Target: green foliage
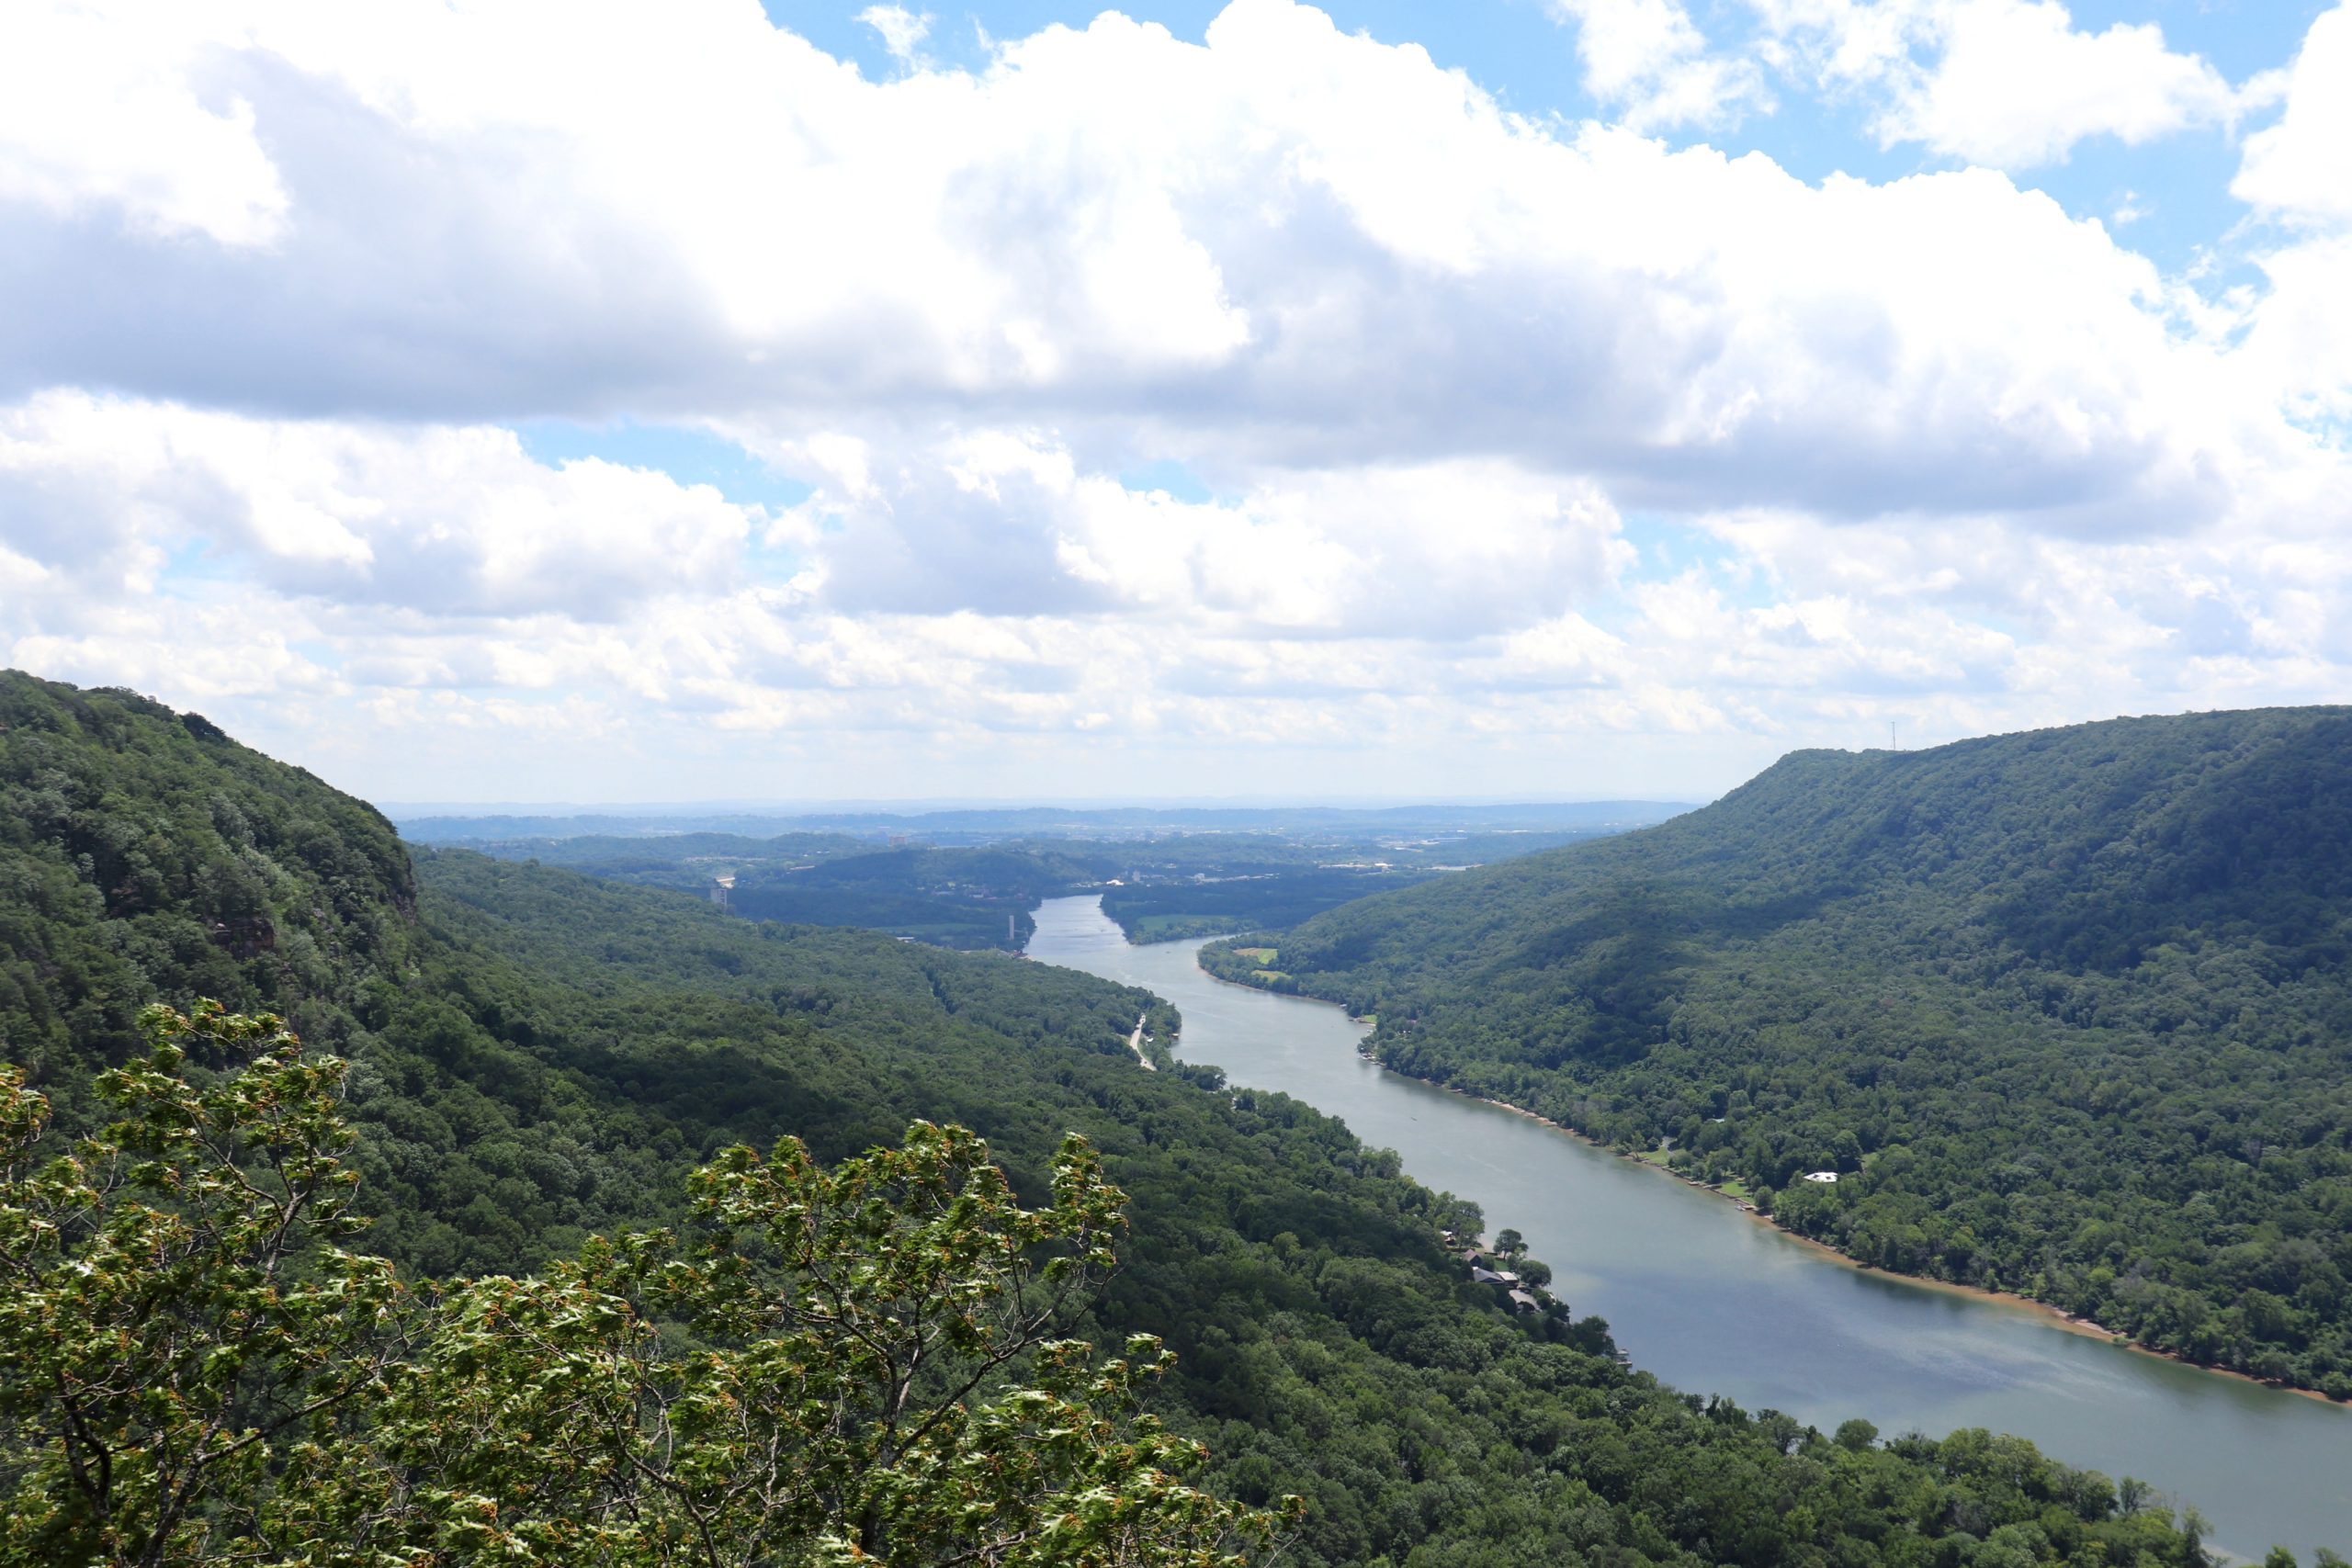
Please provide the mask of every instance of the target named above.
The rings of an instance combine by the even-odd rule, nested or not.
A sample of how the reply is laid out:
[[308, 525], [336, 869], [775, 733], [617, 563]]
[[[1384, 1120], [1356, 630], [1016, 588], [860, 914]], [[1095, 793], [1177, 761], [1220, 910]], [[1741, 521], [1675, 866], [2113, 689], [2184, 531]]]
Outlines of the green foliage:
[[1385, 871], [1336, 868], [1303, 868], [1264, 873], [1219, 881], [1145, 883], [1107, 889], [1102, 897], [1102, 909], [1133, 942], [1165, 941], [1229, 932], [1284, 930], [1353, 899], [1416, 885], [1436, 874], [1429, 871]]
[[1100, 873], [1052, 845], [967, 849], [900, 848], [835, 858], [795, 868], [760, 868], [740, 875], [730, 903], [736, 912], [753, 919], [868, 927], [957, 948], [999, 947], [1017, 951], [1035, 928], [1029, 912], [1038, 899], [1092, 884]]
[[[343, 1064], [307, 1058], [276, 1019], [226, 1016], [211, 1006], [187, 1019], [158, 1008], [142, 1015], [151, 1054], [99, 1078], [99, 1090], [124, 1118], [67, 1154], [36, 1164], [48, 1106], [13, 1069], [0, 1069], [0, 1464], [11, 1502], [0, 1522], [0, 1562], [195, 1563], [257, 1554], [278, 1462], [295, 1447], [330, 1439], [356, 1405], [383, 1393], [400, 1292], [389, 1265], [325, 1244], [365, 1227], [347, 1212], [354, 1176], [339, 1159], [352, 1140], [334, 1103]], [[261, 1054], [245, 1070], [199, 1089], [180, 1073], [191, 1047], [219, 1056], [257, 1044]]]
[[417, 896], [408, 859], [389, 824], [369, 807], [236, 745], [198, 715], [182, 716], [127, 692], [85, 691], [0, 671], [0, 1041], [38, 1086], [59, 1075], [63, 1093], [85, 1095], [90, 1063], [120, 1064], [141, 1047], [137, 1013], [155, 1000], [209, 995], [284, 1013], [317, 1039], [328, 1010], [311, 1004], [348, 998], [366, 976], [399, 967]]
[[[1797, 753], [1714, 806], [1644, 832], [1478, 871], [1333, 912], [1284, 939], [1286, 985], [1380, 1015], [1374, 1050], [1396, 1069], [1524, 1106], [1630, 1151], [1671, 1140], [1679, 1169], [1749, 1187], [1781, 1224], [1884, 1268], [2030, 1293], [2188, 1359], [2352, 1394], [2352, 1063], [2340, 1047], [2352, 1022], [2352, 716], [2338, 708], [2120, 721], [1897, 754]], [[1248, 981], [1248, 961], [1213, 948], [1213, 972]], [[1823, 1168], [1845, 1175], [1835, 1186], [1795, 1179]]]
[[1182, 1482], [1206, 1456], [1134, 1408], [1141, 1384], [1169, 1363], [1156, 1340], [1136, 1336], [1123, 1359], [1101, 1362], [1086, 1344], [1053, 1334], [1110, 1271], [1121, 1199], [1083, 1141], [1068, 1140], [1057, 1159], [1050, 1207], [1023, 1212], [978, 1137], [918, 1122], [899, 1149], [875, 1149], [827, 1173], [792, 1139], [769, 1160], [733, 1148], [695, 1175], [696, 1235], [683, 1247], [662, 1234], [598, 1246], [542, 1280], [482, 1280], [455, 1292], [384, 1442], [406, 1472], [434, 1478], [423, 1509], [435, 1520], [469, 1517], [477, 1498], [497, 1503], [468, 1550], [510, 1562], [582, 1562], [846, 1561], [1028, 1564], [1225, 1562], [1227, 1538], [1270, 1526]]
[[[1048, 1209], [1064, 1140], [1082, 1134], [1128, 1200], [1118, 1271], [1061, 1337], [1109, 1347], [1156, 1336], [1178, 1359], [1142, 1396], [1169, 1444], [1206, 1444], [1206, 1467], [1158, 1466], [1182, 1483], [1251, 1508], [1305, 1497], [1285, 1561], [1440, 1568], [1459, 1564], [1961, 1564], [1991, 1549], [2035, 1561], [2194, 1565], [2201, 1553], [2166, 1514], [2126, 1507], [2117, 1486], [1983, 1433], [1848, 1446], [1777, 1417], [1685, 1397], [1617, 1364], [1598, 1320], [1512, 1319], [1449, 1258], [1440, 1233], [1479, 1225], [1474, 1210], [1405, 1179], [1395, 1157], [1294, 1100], [1227, 1088], [1212, 1073], [1142, 1072], [1125, 1044], [1138, 1015], [1164, 1040], [1177, 1021], [1147, 993], [997, 954], [957, 954], [855, 931], [744, 922], [691, 897], [458, 852], [421, 855], [354, 909], [331, 963], [295, 964], [287, 956], [334, 889], [334, 867], [371, 863], [372, 812], [137, 701], [6, 678], [73, 721], [0, 731], [0, 780], [19, 777], [26, 737], [92, 801], [76, 832], [167, 819], [175, 855], [209, 865], [233, 848], [206, 815], [171, 815], [194, 781], [250, 789], [254, 807], [344, 823], [355, 841], [273, 850], [289, 887], [248, 957], [217, 931], [187, 949], [131, 940], [186, 905], [116, 910], [52, 831], [7, 828], [17, 863], [58, 883], [62, 914], [1, 886], [0, 963], [27, 987], [24, 1018], [65, 1016], [74, 972], [38, 958], [83, 947], [119, 961], [95, 996], [101, 1018], [214, 975], [225, 1001], [288, 1011], [312, 1046], [348, 1059], [344, 1108], [357, 1138], [342, 1159], [363, 1179], [345, 1213], [369, 1227], [342, 1245], [394, 1259], [407, 1277], [471, 1280], [392, 1314], [417, 1360], [417, 1311], [463, 1301], [482, 1312], [584, 1312], [569, 1350], [645, 1390], [689, 1387], [692, 1356], [743, 1350], [727, 1333], [693, 1328], [631, 1251], [589, 1247], [590, 1235], [655, 1224], [679, 1239], [645, 1258], [695, 1267], [716, 1223], [686, 1192], [685, 1173], [741, 1144], [768, 1148], [795, 1136], [816, 1169], [836, 1168], [920, 1120], [972, 1128], [1031, 1209]], [[1080, 1427], [1130, 1447], [1148, 1437], [1116, 1381], [1157, 1365], [1146, 1353], [1066, 1374], [1042, 1343], [1012, 1387], [1047, 1395], [995, 1416], [1049, 1465]], [[62, 1131], [96, 1129], [88, 1083], [137, 1047], [70, 1031], [0, 1038], [10, 1060], [41, 1065]], [[321, 1463], [299, 1472], [300, 1444], [283, 1460], [305, 1497], [354, 1499], [342, 1540], [420, 1487], [475, 1496], [417, 1468], [374, 1505], [348, 1472]], [[446, 1553], [522, 1522], [476, 1507], [433, 1515]], [[190, 1071], [208, 1093], [227, 1045], [188, 1048]], [[492, 1409], [491, 1393], [453, 1382], [439, 1396], [448, 1408]], [[0, 1478], [13, 1502], [31, 1486], [21, 1467]], [[1079, 1467], [1056, 1483], [1091, 1494]], [[762, 1242], [759, 1268], [788, 1255]]]
[[714, 877], [758, 865], [791, 866], [871, 851], [870, 843], [842, 834], [790, 832], [765, 838], [725, 832], [655, 832], [629, 835], [595, 831], [596, 818], [582, 819], [583, 830], [572, 836], [445, 840], [428, 835], [422, 842], [451, 842], [503, 859], [529, 860], [605, 877], [706, 894]]
[[[541, 1280], [476, 1280], [412, 1303], [383, 1264], [334, 1248], [353, 1175], [338, 1159], [352, 1141], [330, 1097], [342, 1064], [308, 1061], [277, 1022], [200, 1009], [193, 1020], [154, 1010], [152, 1059], [103, 1081], [127, 1120], [34, 1175], [24, 1172], [44, 1107], [11, 1076], [0, 1083], [9, 1177], [0, 1188], [0, 1259], [12, 1287], [0, 1315], [0, 1470], [13, 1481], [0, 1562], [212, 1563], [744, 1565], [770, 1562], [1227, 1563], [1238, 1536], [1269, 1537], [1273, 1520], [1221, 1503], [1181, 1480], [1206, 1456], [1134, 1408], [1137, 1387], [1169, 1359], [1147, 1336], [1108, 1363], [1055, 1331], [1111, 1271], [1122, 1199], [1081, 1139], [1057, 1155], [1049, 1207], [1025, 1212], [972, 1134], [917, 1122], [899, 1149], [876, 1149], [828, 1173], [790, 1139], [768, 1160], [734, 1147], [695, 1175], [696, 1235], [684, 1246], [662, 1232], [596, 1242]], [[184, 1081], [184, 1042], [227, 1047], [259, 1039], [266, 1054], [206, 1089]]]

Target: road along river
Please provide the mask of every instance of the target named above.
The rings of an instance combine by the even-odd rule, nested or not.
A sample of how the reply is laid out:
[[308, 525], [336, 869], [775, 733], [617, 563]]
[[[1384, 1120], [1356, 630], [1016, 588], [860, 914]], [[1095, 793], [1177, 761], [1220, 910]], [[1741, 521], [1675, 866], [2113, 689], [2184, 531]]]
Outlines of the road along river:
[[2206, 1514], [2216, 1546], [2257, 1560], [2271, 1543], [2290, 1545], [2307, 1565], [2317, 1545], [2352, 1555], [2352, 1411], [2138, 1353], [2075, 1332], [2028, 1308], [1945, 1292], [1842, 1265], [1745, 1214], [1735, 1204], [1510, 1111], [1386, 1072], [1357, 1054], [1363, 1029], [1333, 1006], [1217, 983], [1196, 967], [1197, 942], [1130, 946], [1091, 896], [1045, 902], [1028, 956], [1151, 989], [1182, 1010], [1181, 1059], [1221, 1066], [1234, 1084], [1284, 1092], [1340, 1118], [1366, 1143], [1396, 1150], [1416, 1179], [1480, 1203], [1491, 1230], [1515, 1226], [1555, 1272], [1553, 1288], [1577, 1313], [1603, 1315], [1636, 1366], [1687, 1392], [1724, 1393], [1750, 1411], [1775, 1407], [1825, 1430], [1859, 1415], [1888, 1435], [1981, 1426], [2027, 1437], [2065, 1461], [2144, 1481]]

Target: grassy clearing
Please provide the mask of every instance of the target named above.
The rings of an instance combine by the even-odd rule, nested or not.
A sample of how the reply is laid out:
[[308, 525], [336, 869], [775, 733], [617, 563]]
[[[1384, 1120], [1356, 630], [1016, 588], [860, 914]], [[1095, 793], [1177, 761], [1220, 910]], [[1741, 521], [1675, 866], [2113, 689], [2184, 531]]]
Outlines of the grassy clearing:
[[1141, 943], [1215, 936], [1232, 930], [1237, 922], [1228, 917], [1174, 913], [1146, 915], [1133, 918], [1126, 927], [1131, 941]]
[[[1635, 1151], [1632, 1157], [1688, 1179], [1696, 1179], [1696, 1168], [1689, 1171], [1675, 1170], [1670, 1162], [1676, 1151], [1662, 1149]], [[1720, 1182], [1709, 1184], [1713, 1189], [1736, 1201], [1746, 1203], [1753, 1201], [1753, 1195], [1749, 1188], [1736, 1178], [1726, 1178]]]

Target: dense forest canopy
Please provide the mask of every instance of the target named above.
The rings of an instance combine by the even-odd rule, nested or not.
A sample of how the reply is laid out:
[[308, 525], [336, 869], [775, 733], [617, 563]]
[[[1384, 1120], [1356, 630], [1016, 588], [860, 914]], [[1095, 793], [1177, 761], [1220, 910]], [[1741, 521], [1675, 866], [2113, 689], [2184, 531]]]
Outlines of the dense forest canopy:
[[[414, 1278], [477, 1279], [551, 1269], [601, 1232], [686, 1219], [684, 1177], [730, 1145], [797, 1138], [825, 1165], [892, 1143], [917, 1119], [973, 1128], [1025, 1202], [1041, 1202], [1069, 1134], [1083, 1135], [1127, 1201], [1121, 1268], [1077, 1328], [1098, 1346], [1156, 1334], [1178, 1358], [1155, 1403], [1170, 1433], [1210, 1448], [1201, 1484], [1242, 1506], [1306, 1499], [1285, 1561], [1312, 1564], [1846, 1564], [2202, 1563], [2196, 1529], [2124, 1486], [1987, 1433], [1879, 1436], [1859, 1422], [1825, 1436], [1785, 1416], [1677, 1393], [1616, 1362], [1603, 1324], [1552, 1313], [1515, 1318], [1450, 1255], [1443, 1234], [1478, 1228], [1476, 1211], [1419, 1186], [1336, 1122], [1283, 1096], [1227, 1090], [1212, 1071], [1141, 1071], [1126, 1046], [1138, 1017], [1157, 1044], [1179, 1021], [1148, 994], [996, 954], [963, 955], [852, 931], [744, 922], [694, 897], [455, 850], [410, 857], [380, 816], [300, 773], [241, 749], [203, 721], [120, 692], [84, 691], [6, 674], [0, 697], [0, 1046], [71, 1134], [99, 1124], [92, 1083], [141, 1051], [141, 1009], [202, 997], [285, 1014], [311, 1049], [349, 1061], [340, 1105], [354, 1127], [351, 1245]], [[40, 1434], [0, 1421], [6, 1487], [29, 1486]], [[233, 1073], [229, 1055], [189, 1052], [194, 1075]]]
[[1797, 752], [1714, 806], [1641, 832], [1486, 868], [1320, 916], [1282, 938], [1275, 968], [1228, 948], [1210, 955], [1218, 973], [1334, 998], [1379, 1019], [1372, 1048], [1396, 1069], [1518, 1104], [1625, 1148], [1659, 1149], [1692, 1175], [1752, 1187], [1782, 1224], [1890, 1269], [2029, 1293], [2167, 1351], [2352, 1398], [2352, 713], [2316, 708], [2120, 720], [1901, 753]]

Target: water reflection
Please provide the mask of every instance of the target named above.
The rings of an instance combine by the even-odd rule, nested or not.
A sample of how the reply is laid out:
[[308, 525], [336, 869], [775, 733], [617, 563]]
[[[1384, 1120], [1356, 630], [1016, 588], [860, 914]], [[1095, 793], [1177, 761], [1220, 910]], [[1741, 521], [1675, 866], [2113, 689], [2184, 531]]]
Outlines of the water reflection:
[[1749, 1409], [1778, 1408], [1825, 1429], [1860, 1415], [1890, 1434], [1981, 1426], [2027, 1436], [2069, 1461], [2136, 1477], [2193, 1502], [2212, 1520], [2216, 1542], [2249, 1557], [2284, 1542], [2307, 1559], [2315, 1545], [2352, 1550], [2352, 1411], [2119, 1349], [2027, 1311], [1846, 1268], [1747, 1217], [1731, 1204], [1510, 1112], [1385, 1073], [1356, 1054], [1363, 1031], [1335, 1008], [1221, 985], [1197, 969], [1194, 942], [1130, 947], [1091, 897], [1050, 900], [1040, 908], [1031, 956], [1154, 989], [1182, 1010], [1182, 1058], [1220, 1066], [1237, 1084], [1287, 1092], [1346, 1121], [1365, 1142], [1396, 1149], [1417, 1179], [1479, 1202], [1493, 1226], [1515, 1225], [1555, 1270], [1554, 1289], [1579, 1312], [1603, 1314], [1638, 1366], [1685, 1390], [1724, 1393]]

